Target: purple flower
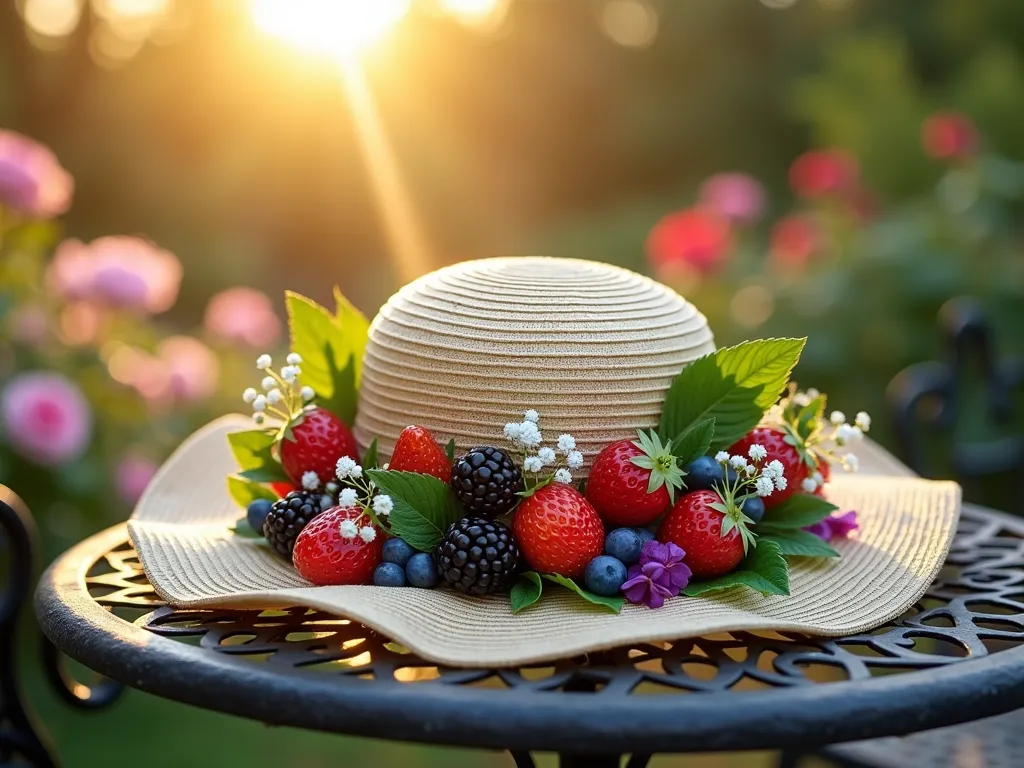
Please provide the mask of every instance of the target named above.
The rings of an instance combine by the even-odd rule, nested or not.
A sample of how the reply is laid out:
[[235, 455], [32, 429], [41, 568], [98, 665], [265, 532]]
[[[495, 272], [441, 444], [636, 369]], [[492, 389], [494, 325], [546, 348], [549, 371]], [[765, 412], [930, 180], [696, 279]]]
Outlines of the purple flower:
[[764, 193], [761, 185], [755, 178], [743, 173], [719, 173], [710, 177], [703, 182], [700, 189], [700, 199], [703, 204], [724, 218], [739, 224], [749, 224], [754, 222], [761, 216], [764, 206]]
[[0, 205], [27, 216], [44, 219], [48, 219], [63, 214], [70, 206], [74, 185], [72, 177], [60, 164], [56, 157], [48, 148], [19, 133], [0, 129]]
[[675, 596], [687, 585], [692, 574], [690, 568], [683, 563], [685, 552], [676, 545], [670, 542], [664, 544], [652, 539], [643, 545], [639, 562], [630, 567], [627, 580], [621, 587], [629, 602], [646, 604], [651, 608], [661, 608], [666, 598]]
[[812, 526], [807, 526], [804, 530], [826, 541], [836, 538], [848, 538], [849, 534], [859, 528], [856, 511], [851, 510], [839, 515], [827, 517]]
[[45, 466], [57, 466], [70, 462], [83, 454], [88, 446], [92, 427], [92, 414], [88, 403], [77, 385], [59, 374], [44, 372], [29, 372], [13, 378], [0, 396], [0, 410], [3, 436], [13, 450], [35, 463]]
[[47, 274], [47, 284], [52, 292], [64, 299], [87, 301], [98, 305], [128, 309], [153, 314], [164, 312], [173, 305], [177, 297], [182, 277], [182, 265], [173, 254], [139, 238], [127, 236], [106, 236], [86, 244], [76, 239], [66, 240], [58, 247]]

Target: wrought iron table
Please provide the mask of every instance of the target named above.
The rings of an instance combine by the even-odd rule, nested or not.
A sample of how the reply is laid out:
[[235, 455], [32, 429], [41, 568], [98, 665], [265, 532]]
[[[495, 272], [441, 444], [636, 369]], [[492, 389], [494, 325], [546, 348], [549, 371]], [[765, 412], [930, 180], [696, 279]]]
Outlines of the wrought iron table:
[[[901, 618], [864, 635], [830, 639], [786, 633], [731, 634], [630, 647], [516, 669], [442, 669], [357, 623], [303, 608], [275, 611], [235, 610], [176, 610], [166, 605], [147, 582], [122, 525], [98, 534], [65, 553], [43, 576], [36, 595], [36, 610], [44, 632], [60, 651], [120, 683], [177, 701], [272, 723], [381, 738], [510, 750], [518, 766], [533, 766], [530, 750], [559, 751], [564, 766], [614, 766], [628, 752], [632, 768], [645, 765], [651, 753], [759, 749], [799, 749], [843, 741], [898, 735], [990, 716], [1024, 706], [1024, 521], [968, 504], [945, 569], [925, 597]], [[48, 659], [68, 698], [101, 704], [112, 697], [112, 688], [90, 692], [59, 672], [56, 652]]]

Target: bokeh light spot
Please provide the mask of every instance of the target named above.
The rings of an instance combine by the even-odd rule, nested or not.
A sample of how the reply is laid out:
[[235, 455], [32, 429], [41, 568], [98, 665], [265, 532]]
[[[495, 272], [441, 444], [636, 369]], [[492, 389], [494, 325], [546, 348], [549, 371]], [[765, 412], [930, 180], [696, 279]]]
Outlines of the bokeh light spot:
[[21, 7], [22, 16], [29, 30], [41, 36], [59, 38], [69, 36], [78, 25], [82, 11], [81, 0], [26, 0]]
[[601, 12], [601, 26], [606, 35], [614, 42], [625, 47], [646, 48], [652, 44], [657, 35], [659, 22], [657, 12], [648, 3], [641, 0], [607, 0]]
[[768, 289], [761, 285], [754, 284], [743, 287], [735, 293], [730, 302], [730, 314], [735, 324], [748, 328], [755, 328], [764, 324], [773, 314], [775, 307], [774, 297]]

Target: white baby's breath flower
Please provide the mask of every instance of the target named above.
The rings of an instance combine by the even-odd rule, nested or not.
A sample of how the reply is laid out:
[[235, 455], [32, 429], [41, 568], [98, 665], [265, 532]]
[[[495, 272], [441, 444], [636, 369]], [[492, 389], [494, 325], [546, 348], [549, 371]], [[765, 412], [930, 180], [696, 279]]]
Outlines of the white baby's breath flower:
[[281, 368], [281, 377], [287, 382], [291, 383], [295, 381], [300, 371], [297, 366], [287, 366], [287, 365]]
[[535, 424], [539, 422], [539, 413], [534, 409], [528, 409], [524, 414], [524, 420], [531, 422]]
[[266, 376], [261, 380], [261, 385], [264, 390], [270, 390], [277, 386], [277, 382], [275, 378], [271, 376]]
[[749, 477], [753, 477], [757, 472], [757, 468], [752, 464], [747, 464], [742, 470], [745, 475]]
[[846, 418], [845, 414], [841, 411], [836, 410], [831, 413], [830, 418], [831, 423], [836, 426], [842, 425], [846, 422]]
[[818, 485], [813, 478], [806, 478], [802, 481], [801, 486], [802, 490], [806, 493], [813, 493], [818, 489]]
[[269, 369], [272, 365], [272, 360], [269, 354], [262, 354], [257, 358], [256, 365], [257, 369], [261, 370], [265, 370]]
[[732, 455], [729, 460], [729, 464], [735, 469], [740, 469], [745, 467], [747, 463], [746, 458], [740, 455]]
[[763, 474], [774, 479], [775, 478], [783, 476], [784, 472], [784, 465], [777, 459], [768, 463], [763, 469]]
[[315, 471], [310, 470], [303, 473], [301, 480], [302, 487], [306, 490], [313, 491], [320, 487], [320, 481], [319, 477]]
[[749, 447], [748, 454], [749, 458], [755, 461], [760, 461], [767, 457], [767, 449], [762, 444], [753, 444]]
[[788, 486], [788, 481], [784, 475], [780, 473], [774, 478], [774, 482], [777, 490], [782, 491], [786, 490]]
[[274, 388], [267, 392], [266, 397], [268, 404], [275, 405], [280, 402], [283, 398], [282, 392], [278, 388]]
[[261, 394], [256, 396], [252, 403], [253, 410], [257, 412], [262, 412], [266, 410], [267, 402], [267, 397]]
[[386, 494], [378, 494], [373, 500], [372, 505], [375, 513], [381, 516], [388, 516], [393, 511], [394, 505], [392, 498]]
[[252, 414], [253, 421], [257, 424], [263, 424], [265, 418], [263, 413], [257, 412]]
[[755, 482], [755, 487], [757, 495], [761, 497], [766, 497], [772, 494], [774, 490], [774, 485], [772, 479], [762, 475]]
[[572, 483], [572, 474], [567, 468], [559, 468], [554, 475], [554, 480], [559, 483], [566, 484]]
[[334, 506], [334, 502], [332, 496], [327, 494], [321, 496], [320, 501], [320, 505], [321, 511], [326, 511]]
[[720, 451], [716, 453], [714, 458], [716, 462], [720, 464], [724, 464], [728, 462], [730, 458], [728, 452], [724, 451]]
[[853, 454], [847, 454], [843, 457], [842, 461], [844, 469], [851, 472], [856, 472], [859, 468], [859, 460], [857, 456]]
[[258, 394], [254, 388], [250, 387], [244, 390], [242, 397], [243, 401], [248, 404], [252, 404], [255, 400]]
[[526, 472], [539, 472], [543, 467], [543, 463], [539, 456], [527, 456], [523, 462], [523, 467]]
[[532, 448], [539, 446], [542, 441], [542, 435], [535, 423], [527, 421], [520, 423], [520, 432], [518, 441], [523, 447]]
[[325, 492], [332, 494], [336, 493], [339, 489], [339, 485], [335, 481], [331, 480], [325, 484]]
[[861, 432], [867, 432], [870, 430], [871, 422], [871, 417], [867, 412], [863, 411], [857, 413], [855, 420], [855, 425], [863, 431]]
[[368, 543], [374, 541], [376, 537], [376, 529], [371, 526], [363, 526], [359, 531], [359, 536], [363, 541]]
[[287, 355], [286, 362], [291, 365], [298, 365], [302, 363], [302, 358], [297, 352], [292, 352]]
[[514, 443], [518, 443], [522, 431], [522, 427], [521, 423], [511, 422], [505, 425], [503, 432], [506, 438]]
[[811, 475], [811, 479], [815, 482], [816, 485], [820, 486], [824, 484], [824, 477], [820, 471], [816, 471]]
[[312, 400], [316, 395], [316, 394], [313, 388], [307, 385], [302, 387], [300, 391], [300, 394], [304, 402], [308, 402]]
[[343, 488], [339, 495], [338, 505], [343, 508], [352, 508], [356, 506], [358, 498], [358, 494], [355, 488]]
[[576, 449], [576, 439], [570, 434], [561, 434], [557, 440], [557, 445], [558, 451], [566, 455]]
[[350, 540], [355, 538], [359, 532], [359, 527], [354, 520], [345, 519], [341, 522], [339, 527], [342, 538]]
[[799, 407], [804, 407], [810, 404], [811, 399], [806, 392], [796, 392], [792, 398], [792, 403]]
[[808, 398], [812, 400], [820, 396], [820, 391], [815, 388], [808, 388], [805, 392]]
[[557, 459], [556, 456], [555, 451], [549, 447], [543, 447], [538, 450], [537, 456], [544, 465], [550, 465], [555, 463]]
[[566, 462], [569, 469], [574, 470], [581, 468], [584, 462], [584, 456], [579, 450], [573, 450], [568, 453], [566, 457]]
[[843, 423], [836, 429], [835, 438], [837, 444], [841, 446], [860, 439], [863, 437], [863, 432], [859, 427]]
[[336, 475], [339, 480], [344, 480], [361, 476], [361, 469], [354, 459], [347, 456], [343, 456], [336, 462]]

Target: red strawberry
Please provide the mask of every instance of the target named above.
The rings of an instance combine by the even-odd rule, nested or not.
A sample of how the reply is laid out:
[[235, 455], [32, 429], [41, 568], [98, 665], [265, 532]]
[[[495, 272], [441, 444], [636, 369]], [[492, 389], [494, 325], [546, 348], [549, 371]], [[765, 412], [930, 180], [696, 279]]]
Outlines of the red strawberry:
[[433, 476], [446, 483], [450, 482], [452, 465], [442, 449], [438, 446], [430, 432], [426, 428], [419, 426], [408, 426], [400, 434], [396, 442], [389, 465], [389, 469], [421, 473]]
[[637, 440], [622, 440], [606, 446], [595, 459], [588, 478], [586, 496], [606, 523], [618, 526], [644, 526], [650, 524], [665, 511], [673, 500], [675, 490], [683, 486], [683, 476], [671, 451], [671, 444], [662, 445], [659, 437], [652, 431], [648, 434], [639, 431]]
[[291, 437], [286, 436], [280, 443], [281, 462], [286, 473], [295, 485], [301, 487], [303, 473], [310, 471], [316, 472], [321, 484], [325, 484], [335, 476], [337, 460], [345, 456], [357, 459], [358, 448], [351, 430], [335, 415], [323, 409], [315, 407], [304, 412], [302, 420], [291, 428]]
[[272, 482], [269, 484], [272, 490], [278, 497], [283, 498], [293, 491], [298, 490], [298, 488], [290, 482], [281, 481], [277, 482]]
[[729, 452], [746, 457], [751, 445], [760, 444], [766, 449], [767, 455], [764, 461], [765, 465], [777, 459], [784, 466], [783, 474], [786, 480], [786, 490], [777, 490], [763, 499], [766, 507], [770, 509], [788, 499], [794, 494], [802, 491], [802, 484], [808, 475], [808, 468], [804, 461], [798, 448], [786, 442], [787, 433], [777, 427], [757, 427], [731, 447]]
[[574, 579], [581, 578], [589, 562], [603, 551], [604, 530], [599, 516], [587, 499], [574, 488], [565, 484], [553, 483], [538, 490], [518, 505], [512, 523], [512, 528], [522, 554], [530, 567], [541, 572], [556, 573]]
[[684, 561], [696, 578], [709, 578], [723, 575], [735, 569], [744, 557], [744, 546], [739, 527], [732, 527], [724, 537], [721, 532], [725, 514], [713, 508], [711, 504], [722, 505], [723, 499], [716, 491], [699, 490], [683, 495], [673, 506], [662, 523], [657, 538], [663, 543], [672, 542], [685, 551]]
[[[343, 538], [341, 531], [342, 521], [356, 520], [364, 515], [361, 509], [334, 507], [322, 513], [309, 522], [296, 539], [293, 551], [293, 564], [301, 576], [317, 586], [333, 585], [371, 584], [373, 571], [382, 559], [382, 549], [385, 537], [375, 527], [376, 537], [367, 543], [359, 534], [352, 538]], [[357, 523], [361, 528], [370, 525], [369, 518], [364, 517]]]

